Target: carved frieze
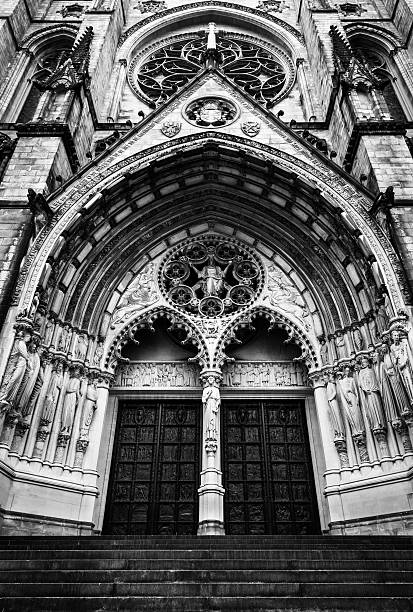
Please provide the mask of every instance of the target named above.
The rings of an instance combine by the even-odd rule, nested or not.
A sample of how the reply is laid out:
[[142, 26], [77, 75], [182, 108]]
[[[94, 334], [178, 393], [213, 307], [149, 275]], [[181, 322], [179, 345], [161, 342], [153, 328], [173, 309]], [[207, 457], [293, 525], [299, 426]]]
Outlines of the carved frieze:
[[227, 364], [223, 369], [223, 378], [222, 387], [247, 389], [252, 388], [269, 389], [281, 387], [300, 386], [308, 386], [307, 372], [303, 363], [299, 362], [247, 361], [249, 362], [235, 362]]
[[118, 388], [139, 389], [146, 390], [170, 388], [198, 388], [202, 387], [199, 376], [199, 369], [196, 365], [183, 362], [132, 362], [118, 367], [114, 387]]

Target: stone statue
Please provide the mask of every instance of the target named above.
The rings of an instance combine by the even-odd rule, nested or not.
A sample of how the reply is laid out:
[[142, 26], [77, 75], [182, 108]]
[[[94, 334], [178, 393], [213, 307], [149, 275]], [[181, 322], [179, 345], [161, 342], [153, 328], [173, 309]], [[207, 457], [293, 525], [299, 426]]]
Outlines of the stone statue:
[[27, 369], [30, 368], [27, 344], [31, 338], [30, 334], [22, 332], [18, 332], [13, 350], [10, 357], [5, 380], [0, 391], [0, 412], [8, 412], [12, 407], [17, 397]]
[[83, 406], [81, 421], [80, 434], [81, 438], [87, 438], [89, 431], [97, 405], [97, 399], [98, 395], [97, 388], [97, 380], [93, 379], [87, 387], [86, 396]]
[[28, 417], [34, 404], [32, 396], [36, 388], [37, 396], [40, 391], [41, 385], [43, 381], [43, 371], [41, 365], [40, 357], [38, 351], [38, 343], [32, 338], [28, 344], [28, 366], [26, 369], [16, 402], [16, 406], [23, 417]]
[[69, 380], [66, 390], [62, 409], [60, 434], [70, 434], [73, 423], [76, 408], [80, 398], [80, 371], [77, 367], [74, 371], [72, 376]]
[[400, 418], [400, 413], [410, 408], [410, 400], [402, 381], [398, 368], [396, 367], [387, 344], [383, 344], [380, 348], [381, 360], [379, 367], [381, 388], [382, 398], [383, 396], [384, 406], [388, 420], [391, 422]]
[[75, 358], [82, 361], [85, 359], [87, 353], [88, 345], [87, 337], [83, 334], [82, 334], [78, 336], [75, 351]]
[[324, 338], [320, 340], [320, 352], [321, 366], [325, 365], [329, 363], [329, 355], [328, 344], [327, 340]]
[[330, 418], [334, 433], [334, 438], [345, 438], [345, 429], [339, 404], [336, 385], [334, 376], [333, 372], [328, 374], [324, 375], [324, 379], [326, 383], [326, 394], [330, 409]]
[[214, 261], [214, 254], [208, 254], [208, 262], [200, 271], [190, 263], [189, 265], [194, 271], [200, 280], [193, 287], [193, 291], [196, 292], [199, 288], [203, 292], [203, 296], [220, 296], [226, 288], [227, 292], [231, 287], [225, 281], [225, 277], [232, 263], [232, 260], [223, 271]]
[[360, 407], [356, 384], [352, 375], [350, 367], [346, 366], [344, 369], [344, 374], [339, 378], [338, 385], [345, 415], [349, 423], [353, 438], [359, 450], [361, 462], [368, 462], [369, 458], [366, 443], [366, 435], [364, 422]]
[[207, 384], [203, 390], [202, 399], [204, 410], [205, 436], [206, 440], [217, 440], [218, 430], [217, 418], [221, 402], [219, 389], [213, 376], [209, 376], [207, 379]]
[[365, 431], [365, 427], [359, 403], [359, 400], [356, 385], [349, 366], [344, 368], [344, 373], [339, 380], [339, 387], [345, 414], [349, 422], [352, 432], [356, 434], [362, 433]]
[[99, 342], [96, 347], [93, 359], [93, 366], [95, 367], [99, 367], [103, 353], [103, 343]]
[[69, 331], [69, 327], [66, 325], [61, 328], [61, 330], [58, 342], [57, 349], [65, 353], [68, 350], [70, 341]]
[[358, 375], [358, 382], [361, 394], [365, 407], [368, 420], [371, 428], [378, 442], [380, 448], [383, 454], [388, 455], [389, 451], [387, 444], [386, 435], [387, 426], [380, 393], [380, 388], [374, 371], [367, 357], [362, 357], [361, 362], [361, 366]]
[[407, 341], [406, 339], [402, 339], [399, 331], [395, 330], [391, 334], [393, 342], [390, 347], [390, 351], [393, 361], [401, 376], [405, 388], [409, 397], [411, 405], [413, 402], [413, 377], [412, 368]]
[[41, 418], [44, 423], [48, 423], [52, 422], [58, 399], [63, 383], [63, 367], [62, 363], [58, 362], [52, 372], [45, 398], [42, 411]]
[[346, 349], [345, 340], [344, 336], [342, 332], [337, 332], [335, 338], [335, 342], [337, 349], [338, 360], [346, 357]]
[[357, 351], [363, 350], [362, 349], [364, 345], [364, 340], [363, 336], [359, 327], [354, 327], [353, 330], [353, 334], [354, 344]]

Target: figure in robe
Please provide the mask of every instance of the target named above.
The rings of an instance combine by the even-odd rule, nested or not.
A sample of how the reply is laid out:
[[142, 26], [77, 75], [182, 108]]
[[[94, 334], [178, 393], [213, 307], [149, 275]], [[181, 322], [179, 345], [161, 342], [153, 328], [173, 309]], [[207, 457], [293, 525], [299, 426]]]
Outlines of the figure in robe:
[[41, 419], [45, 425], [52, 422], [60, 393], [63, 383], [63, 365], [59, 362], [58, 362], [52, 372], [44, 401]]
[[410, 359], [410, 352], [408, 348], [407, 340], [401, 338], [400, 333], [398, 330], [392, 332], [392, 338], [393, 342], [390, 347], [390, 351], [393, 361], [399, 372], [410, 400], [410, 403], [413, 404], [413, 376], [412, 367]]
[[344, 374], [338, 381], [338, 385], [340, 392], [340, 396], [346, 417], [350, 425], [353, 434], [357, 435], [365, 433], [365, 427], [361, 412], [357, 390], [355, 382], [349, 367], [344, 367]]
[[410, 405], [410, 400], [402, 380], [399, 370], [396, 366], [389, 348], [387, 344], [383, 344], [380, 350], [382, 359], [379, 367], [380, 375], [381, 390], [387, 417], [389, 421], [398, 420], [401, 413], [409, 409]]
[[32, 339], [28, 345], [28, 366], [26, 369], [16, 402], [16, 407], [23, 417], [28, 417], [31, 413], [43, 382], [43, 371], [40, 358], [38, 351], [38, 344]]
[[4, 383], [0, 391], [0, 412], [8, 412], [13, 406], [19, 393], [26, 371], [30, 366], [27, 345], [31, 336], [20, 331], [17, 335], [14, 347], [10, 357], [7, 369], [9, 373], [6, 378]]
[[204, 408], [205, 435], [207, 439], [211, 439], [216, 440], [218, 428], [217, 425], [217, 417], [220, 407], [221, 401], [219, 387], [216, 385], [214, 377], [210, 376], [207, 380], [207, 386], [203, 389], [202, 401]]
[[94, 378], [91, 383], [87, 386], [86, 397], [83, 405], [81, 421], [80, 434], [83, 439], [87, 439], [95, 411], [96, 411], [98, 394], [97, 389], [97, 382]]
[[363, 357], [361, 361], [361, 366], [358, 375], [358, 381], [365, 407], [368, 420], [373, 431], [386, 429], [386, 421], [380, 394], [380, 388], [374, 371], [371, 366], [367, 357]]
[[69, 380], [66, 390], [65, 396], [62, 409], [60, 434], [70, 434], [73, 423], [76, 408], [80, 398], [80, 370], [75, 369], [73, 375]]
[[323, 376], [326, 383], [326, 393], [328, 402], [330, 409], [330, 418], [334, 433], [334, 438], [345, 439], [345, 429], [339, 404], [335, 379], [333, 372]]

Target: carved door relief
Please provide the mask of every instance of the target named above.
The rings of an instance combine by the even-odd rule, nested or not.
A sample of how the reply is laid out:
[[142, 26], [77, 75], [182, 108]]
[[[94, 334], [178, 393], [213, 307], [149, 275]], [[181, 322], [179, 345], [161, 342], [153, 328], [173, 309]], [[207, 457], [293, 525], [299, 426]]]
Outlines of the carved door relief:
[[104, 527], [104, 533], [117, 535], [138, 534], [196, 534], [198, 522], [198, 493], [200, 466], [200, 412], [199, 403], [168, 400], [145, 402], [125, 401], [120, 403]]
[[222, 410], [223, 420], [223, 466], [225, 494], [224, 503], [225, 529], [227, 534], [308, 534], [319, 533], [320, 528], [303, 402], [296, 400], [282, 400], [278, 401], [223, 402]]

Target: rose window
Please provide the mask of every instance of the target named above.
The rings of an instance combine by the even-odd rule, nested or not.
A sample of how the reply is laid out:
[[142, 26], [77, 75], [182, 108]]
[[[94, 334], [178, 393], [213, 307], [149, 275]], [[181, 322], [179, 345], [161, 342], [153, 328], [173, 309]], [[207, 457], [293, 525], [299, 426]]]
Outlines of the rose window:
[[[259, 102], [265, 104], [273, 104], [286, 95], [293, 81], [293, 66], [291, 61], [281, 50], [273, 48], [265, 49], [254, 42], [234, 38], [227, 34], [221, 34], [217, 40], [217, 64], [219, 69], [239, 86], [243, 88]], [[179, 41], [159, 49], [143, 61], [139, 56], [132, 62], [129, 73], [130, 84], [136, 93], [151, 106], [159, 105], [192, 79], [204, 68], [207, 48], [207, 37], [203, 36]]]
[[160, 284], [167, 299], [177, 307], [202, 316], [212, 318], [227, 314], [245, 307], [252, 303], [262, 286], [263, 275], [259, 264], [251, 252], [242, 246], [231, 242], [225, 242], [215, 237], [209, 237], [189, 243], [176, 249], [173, 253], [168, 256], [161, 267], [160, 278]]

